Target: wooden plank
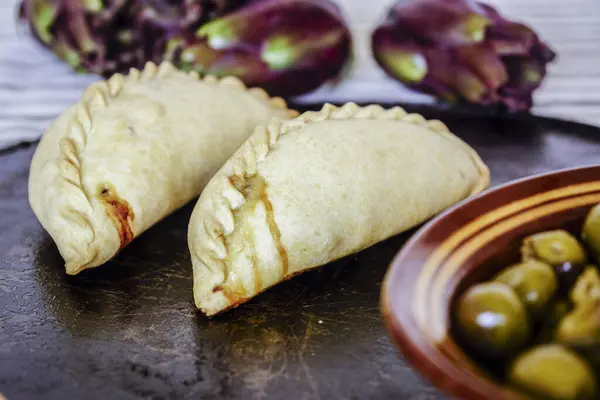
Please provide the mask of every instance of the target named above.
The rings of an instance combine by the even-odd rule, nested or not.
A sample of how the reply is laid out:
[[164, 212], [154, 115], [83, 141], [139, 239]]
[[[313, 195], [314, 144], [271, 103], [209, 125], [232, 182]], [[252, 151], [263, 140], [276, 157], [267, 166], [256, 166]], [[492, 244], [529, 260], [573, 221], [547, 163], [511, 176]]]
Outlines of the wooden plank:
[[[600, 125], [600, 0], [494, 0], [490, 2], [508, 17], [531, 24], [559, 54], [557, 61], [549, 67], [549, 75], [543, 86], [535, 95], [536, 102], [535, 113], [572, 119]], [[23, 133], [23, 137], [31, 138], [33, 132], [42, 130], [60, 111], [78, 99], [85, 87], [99, 78], [91, 75], [76, 75], [65, 65], [30, 39], [23, 31], [15, 26], [16, 5], [18, 0], [0, 0], [0, 149], [2, 145], [2, 138]], [[370, 46], [370, 33], [384, 17], [394, 0], [337, 0], [354, 34], [355, 63], [346, 80], [334, 88], [326, 86], [308, 95], [300, 97], [301, 101], [366, 101], [431, 102], [430, 97], [408, 91], [385, 75], [372, 58]]]

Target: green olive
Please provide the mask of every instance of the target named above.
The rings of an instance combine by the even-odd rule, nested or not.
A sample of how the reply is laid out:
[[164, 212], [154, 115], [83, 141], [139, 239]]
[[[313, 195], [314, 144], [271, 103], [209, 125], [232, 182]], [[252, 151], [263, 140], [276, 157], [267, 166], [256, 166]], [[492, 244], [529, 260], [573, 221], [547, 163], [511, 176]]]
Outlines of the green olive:
[[553, 298], [558, 286], [557, 278], [553, 268], [549, 265], [540, 261], [534, 260], [531, 260], [509, 267], [496, 276], [494, 280], [504, 283], [514, 289], [531, 314], [536, 317], [540, 316]]
[[596, 266], [590, 265], [585, 268], [583, 272], [578, 278], [570, 292], [570, 300], [577, 306], [581, 306], [589, 302], [596, 303], [600, 301], [600, 275]]
[[556, 330], [555, 336], [556, 340], [571, 343], [596, 343], [600, 342], [600, 303], [594, 303], [590, 302], [577, 307], [563, 318], [560, 322]]
[[587, 244], [591, 250], [597, 260], [600, 258], [600, 203], [590, 210], [586, 217], [583, 228], [582, 233], [582, 238]]
[[567, 291], [573, 284], [578, 276], [582, 271], [587, 259], [585, 251], [582, 245], [578, 242], [576, 238], [564, 230], [553, 230], [532, 235], [524, 239], [521, 251], [523, 260], [537, 259], [546, 263], [554, 267], [558, 277], [560, 286], [563, 292]]
[[522, 250], [522, 255], [525, 260], [535, 258], [554, 266], [569, 262], [573, 264], [582, 264], [586, 262], [586, 255], [582, 246], [575, 237], [563, 230], [553, 230], [534, 234], [524, 239]]
[[513, 289], [500, 282], [488, 282], [473, 286], [459, 297], [455, 314], [458, 331], [469, 345], [483, 354], [493, 357], [504, 357], [509, 356], [523, 347], [530, 337], [530, 324], [526, 309]]
[[596, 379], [590, 366], [576, 353], [558, 344], [549, 344], [539, 346], [529, 350], [518, 357], [511, 366], [509, 372], [509, 379], [510, 383], [524, 390], [542, 398], [547, 398], [557, 400], [589, 400], [594, 399], [596, 388]]

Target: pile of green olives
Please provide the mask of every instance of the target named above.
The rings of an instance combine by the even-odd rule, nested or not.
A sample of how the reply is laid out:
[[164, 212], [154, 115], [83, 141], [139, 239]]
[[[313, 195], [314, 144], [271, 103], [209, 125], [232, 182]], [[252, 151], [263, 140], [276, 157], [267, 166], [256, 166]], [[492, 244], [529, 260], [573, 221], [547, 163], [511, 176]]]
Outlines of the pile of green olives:
[[521, 260], [503, 270], [488, 281], [471, 286], [456, 299], [453, 315], [453, 332], [460, 343], [479, 360], [493, 364], [507, 384], [535, 398], [558, 400], [590, 400], [600, 398], [600, 271], [597, 266], [600, 261], [600, 203], [587, 214], [579, 240], [566, 230], [559, 229], [537, 233], [524, 238], [521, 248]]

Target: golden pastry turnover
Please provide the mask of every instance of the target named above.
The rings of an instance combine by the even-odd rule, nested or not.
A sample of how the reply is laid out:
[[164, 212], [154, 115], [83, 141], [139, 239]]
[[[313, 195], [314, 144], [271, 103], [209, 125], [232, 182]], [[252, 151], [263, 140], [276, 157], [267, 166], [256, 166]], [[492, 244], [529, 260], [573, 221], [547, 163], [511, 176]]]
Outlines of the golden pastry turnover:
[[132, 69], [128, 75], [117, 74], [107, 80], [92, 84], [84, 93], [81, 100], [58, 117], [44, 134], [32, 160], [29, 181], [29, 198], [32, 209], [43, 226], [52, 237], [65, 261], [67, 274], [76, 274], [85, 269], [98, 266], [115, 256], [117, 252], [150, 227], [197, 196], [213, 175], [250, 135], [256, 126], [275, 117], [284, 118], [297, 115], [279, 98], [270, 98], [262, 89], [247, 89], [239, 79], [230, 77], [220, 79], [210, 76], [200, 79], [198, 74], [186, 74], [166, 62], [158, 66], [149, 62], [142, 71]]
[[250, 138], [224, 165], [208, 184], [197, 202], [190, 221], [188, 238], [193, 266], [195, 304], [207, 315], [213, 315], [244, 302], [277, 283], [305, 271], [359, 251], [415, 226], [454, 204], [484, 190], [489, 184], [489, 170], [474, 150], [450, 132], [444, 124], [436, 120], [428, 121], [418, 114], [408, 114], [400, 108], [385, 109], [376, 105], [362, 107], [349, 103], [340, 108], [327, 104], [318, 112], [308, 112], [289, 120], [273, 119], [267, 124], [258, 127]]

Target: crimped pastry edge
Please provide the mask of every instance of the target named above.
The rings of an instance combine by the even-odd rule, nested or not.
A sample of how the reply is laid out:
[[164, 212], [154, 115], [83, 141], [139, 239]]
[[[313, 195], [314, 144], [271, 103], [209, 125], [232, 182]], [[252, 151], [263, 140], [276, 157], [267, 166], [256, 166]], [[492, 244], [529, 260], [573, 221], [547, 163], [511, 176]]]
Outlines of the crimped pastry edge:
[[[460, 145], [468, 153], [479, 173], [479, 180], [474, 186], [468, 197], [478, 194], [487, 188], [490, 182], [490, 172], [474, 149], [452, 133], [444, 123], [438, 120], [428, 120], [418, 113], [408, 113], [401, 107], [386, 109], [379, 105], [374, 104], [361, 107], [350, 101], [339, 108], [327, 102], [320, 111], [308, 111], [293, 119], [285, 120], [274, 118], [267, 124], [259, 126], [239, 150], [231, 158], [233, 174], [217, 177], [221, 181], [216, 183], [218, 190], [207, 200], [211, 212], [202, 219], [201, 236], [192, 247], [192, 256], [211, 271], [218, 270], [223, 272], [223, 283], [227, 281], [228, 269], [226, 262], [228, 258], [228, 250], [225, 242], [227, 237], [235, 231], [234, 211], [242, 207], [246, 199], [237, 186], [243, 186], [248, 179], [256, 175], [258, 165], [265, 160], [271, 149], [277, 142], [279, 137], [288, 133], [301, 131], [306, 125], [322, 121], [343, 120], [395, 120], [422, 126]], [[209, 310], [201, 309], [209, 316], [222, 311], [213, 312]]]
[[95, 235], [94, 226], [88, 214], [88, 210], [91, 206], [90, 194], [86, 192], [82, 182], [81, 161], [81, 156], [85, 149], [93, 124], [93, 115], [108, 106], [111, 99], [117, 98], [124, 88], [130, 84], [164, 78], [177, 73], [187, 75], [208, 84], [224, 85], [233, 87], [250, 94], [258, 100], [263, 101], [276, 109], [287, 110], [287, 117], [297, 116], [298, 112], [288, 108], [285, 100], [279, 97], [272, 97], [264, 90], [260, 88], [249, 88], [237, 77], [230, 76], [219, 78], [213, 75], [201, 76], [197, 71], [185, 72], [178, 69], [167, 60], [158, 65], [149, 61], [141, 71], [132, 67], [127, 75], [116, 74], [106, 80], [93, 83], [84, 92], [80, 101], [76, 106], [72, 118], [69, 123], [66, 135], [59, 140], [60, 149], [58, 163], [61, 178], [68, 183], [65, 187], [83, 194], [88, 201], [87, 204], [81, 204], [65, 203], [59, 211], [62, 217], [91, 233], [92, 239], [88, 245], [87, 252], [89, 256], [86, 260], [78, 260], [73, 263], [66, 262], [67, 274], [77, 274], [95, 262], [98, 255], [97, 249], [90, 252], [89, 245], [93, 242]]

